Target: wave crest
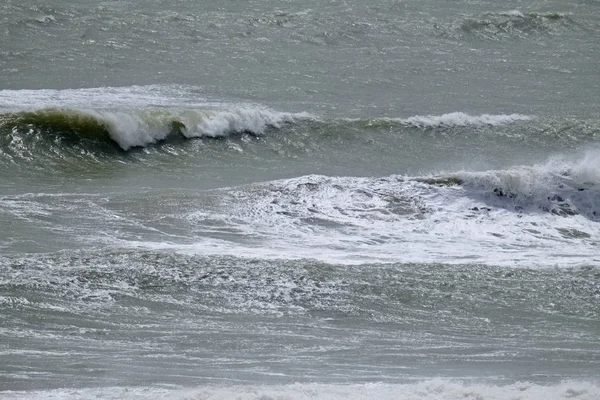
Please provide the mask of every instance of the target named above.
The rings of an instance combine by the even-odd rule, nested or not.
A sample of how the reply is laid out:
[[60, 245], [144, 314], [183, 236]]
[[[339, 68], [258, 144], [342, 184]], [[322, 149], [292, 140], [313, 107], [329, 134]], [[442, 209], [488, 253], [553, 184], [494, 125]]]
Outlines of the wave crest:
[[431, 115], [423, 116], [414, 116], [402, 121], [409, 125], [420, 127], [450, 127], [481, 126], [486, 125], [495, 126], [504, 125], [521, 121], [530, 121], [532, 117], [525, 115], [513, 113], [508, 115], [504, 114], [496, 115], [484, 114], [477, 116], [473, 116], [460, 112], [456, 112], [435, 116]]
[[461, 172], [449, 177], [434, 178], [423, 181], [439, 186], [459, 185], [468, 190], [468, 195], [482, 199], [488, 204], [495, 206], [503, 206], [520, 212], [528, 210], [540, 210], [563, 216], [583, 215], [593, 221], [600, 221], [600, 152], [590, 150], [578, 159], [552, 158], [545, 164], [530, 166], [520, 166], [497, 171], [473, 172]]
[[560, 13], [540, 13], [532, 12], [524, 13], [518, 10], [512, 10], [503, 12], [490, 12], [477, 16], [465, 17], [448, 26], [436, 26], [436, 28], [446, 32], [448, 35], [459, 38], [465, 35], [472, 35], [484, 40], [495, 40], [525, 38], [533, 35], [544, 34], [553, 34], [568, 29], [573, 28], [577, 26], [573, 20], [568, 16]]
[[279, 128], [284, 124], [293, 122], [297, 119], [310, 118], [306, 113], [295, 114], [278, 112], [257, 108], [242, 108], [225, 111], [157, 108], [125, 111], [94, 109], [83, 110], [66, 108], [51, 108], [32, 111], [16, 112], [0, 116], [0, 126], [16, 131], [38, 130], [42, 133], [73, 136], [83, 139], [101, 140], [110, 139], [125, 150], [135, 147], [142, 147], [166, 139], [170, 134], [180, 133], [189, 138], [210, 137], [224, 137], [231, 134], [248, 132], [257, 135], [263, 134], [268, 127]]

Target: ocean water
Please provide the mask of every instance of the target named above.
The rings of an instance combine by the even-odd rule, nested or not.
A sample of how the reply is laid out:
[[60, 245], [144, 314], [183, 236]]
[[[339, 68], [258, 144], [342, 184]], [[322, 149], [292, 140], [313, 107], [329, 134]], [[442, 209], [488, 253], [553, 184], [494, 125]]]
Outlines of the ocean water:
[[493, 399], [600, 400], [600, 2], [593, 0], [488, 1], [484, 0], [173, 1], [5, 0], [0, 4], [0, 398], [7, 399]]

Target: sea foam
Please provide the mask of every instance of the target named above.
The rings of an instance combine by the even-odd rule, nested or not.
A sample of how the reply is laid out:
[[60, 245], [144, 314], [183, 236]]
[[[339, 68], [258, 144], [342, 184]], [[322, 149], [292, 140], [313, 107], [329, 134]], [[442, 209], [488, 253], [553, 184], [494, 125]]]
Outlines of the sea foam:
[[[351, 264], [370, 262], [429, 262], [462, 263], [466, 260], [483, 264], [522, 267], [553, 266], [559, 253], [562, 266], [578, 265], [584, 257], [590, 263], [597, 263], [598, 223], [600, 219], [600, 181], [588, 181], [596, 158], [592, 154], [560, 165], [550, 162], [544, 164], [516, 166], [500, 170], [467, 171], [432, 177], [393, 176], [378, 178], [307, 176], [220, 190], [213, 193], [215, 206], [189, 213], [185, 221], [193, 226], [198, 238], [196, 244], [154, 243], [131, 242], [127, 245], [205, 254], [243, 254], [249, 257], [299, 259], [308, 257], [328, 263]], [[209, 240], [216, 220], [231, 232], [226, 240]], [[268, 246], [248, 245], [246, 237], [259, 237]]]
[[312, 400], [316, 399], [341, 400], [351, 399], [360, 400], [374, 399], [449, 400], [477, 399], [496, 400], [522, 399], [535, 400], [597, 400], [600, 395], [600, 386], [593, 382], [564, 382], [556, 384], [545, 385], [523, 382], [506, 385], [498, 385], [482, 383], [465, 383], [435, 379], [409, 384], [358, 384], [340, 385], [318, 384], [264, 385], [250, 385], [228, 386], [213, 385], [187, 389], [166, 389], [147, 387], [137, 388], [123, 388], [115, 387], [88, 389], [62, 389], [42, 391], [18, 392], [0, 392], [6, 400], [37, 399], [41, 400], [76, 399], [88, 398], [101, 399], [122, 399], [141, 400], [162, 398], [174, 400], [183, 399], [222, 400], [234, 398], [240, 400]]
[[437, 116], [433, 115], [421, 116], [415, 116], [405, 119], [397, 120], [417, 127], [453, 127], [476, 126], [488, 125], [495, 126], [509, 124], [515, 122], [532, 120], [531, 116], [513, 113], [514, 114], [498, 114], [500, 115], [485, 114], [474, 116], [461, 112], [454, 112]]

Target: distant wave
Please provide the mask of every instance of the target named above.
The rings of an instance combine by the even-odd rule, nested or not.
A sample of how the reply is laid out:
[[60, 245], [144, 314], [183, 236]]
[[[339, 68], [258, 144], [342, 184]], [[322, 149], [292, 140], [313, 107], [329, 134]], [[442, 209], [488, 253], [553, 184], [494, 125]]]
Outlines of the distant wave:
[[533, 117], [521, 114], [497, 115], [484, 114], [477, 116], [473, 116], [460, 112], [456, 112], [435, 116], [431, 115], [425, 116], [414, 116], [400, 121], [418, 127], [453, 127], [476, 126], [488, 125], [493, 126], [504, 125], [521, 121], [529, 121]]
[[399, 127], [406, 126], [418, 128], [437, 128], [444, 129], [458, 127], [467, 127], [498, 126], [521, 122], [532, 121], [534, 117], [515, 113], [511, 114], [490, 114], [472, 115], [462, 112], [453, 112], [439, 115], [418, 115], [406, 118], [378, 118], [351, 120], [363, 124], [368, 127], [388, 127], [397, 126]]
[[473, 35], [479, 38], [489, 40], [495, 40], [525, 38], [534, 35], [546, 33], [549, 34], [557, 33], [561, 31], [575, 28], [578, 26], [570, 17], [564, 14], [551, 12], [547, 13], [525, 12], [518, 10], [510, 10], [502, 12], [490, 12], [475, 16], [465, 16], [449, 25], [436, 25], [436, 28], [441, 30], [450, 36], [457, 37], [468, 35]]

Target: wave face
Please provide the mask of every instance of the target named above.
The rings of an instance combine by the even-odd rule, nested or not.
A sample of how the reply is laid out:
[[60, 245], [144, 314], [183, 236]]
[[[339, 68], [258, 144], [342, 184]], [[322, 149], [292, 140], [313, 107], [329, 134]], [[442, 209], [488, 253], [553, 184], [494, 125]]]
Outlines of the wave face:
[[[275, 111], [261, 106], [212, 104], [197, 108], [179, 106], [124, 108], [118, 109], [98, 106], [94, 108], [37, 108], [0, 114], [0, 162], [33, 170], [61, 169], [68, 165], [73, 168], [96, 165], [101, 166], [112, 160], [128, 163], [136, 160], [161, 163], [162, 154], [178, 154], [183, 158], [209, 158], [214, 160], [213, 168], [218, 168], [224, 157], [242, 157], [246, 154], [252, 155], [257, 165], [274, 154], [286, 157], [310, 156], [318, 160], [331, 155], [351, 162], [351, 154], [358, 145], [363, 148], [365, 158], [377, 157], [381, 149], [388, 152], [393, 147], [400, 146], [400, 151], [414, 152], [410, 147], [428, 147], [433, 151], [442, 151], [445, 142], [457, 137], [467, 137], [466, 141], [483, 143], [488, 138], [500, 137], [533, 140], [540, 137], [518, 129], [534, 121], [532, 117], [519, 114], [493, 114], [471, 115], [461, 112], [438, 115], [416, 116], [405, 118], [363, 118], [359, 119], [320, 117], [305, 112], [293, 113]], [[573, 137], [564, 135], [564, 140], [579, 141], [591, 134], [584, 131]], [[215, 143], [211, 139], [226, 142], [226, 146]], [[510, 134], [496, 129], [508, 127]], [[557, 133], [560, 128], [551, 127]], [[374, 146], [363, 146], [371, 142]]]
[[[600, 126], [586, 121], [570, 122], [538, 122], [535, 117], [519, 114], [491, 114], [471, 115], [461, 112], [438, 115], [413, 116], [408, 118], [369, 118], [355, 119], [318, 117], [305, 112], [291, 113], [269, 110], [263, 106], [230, 106], [194, 109], [163, 107], [114, 110], [110, 109], [45, 108], [0, 114], [0, 159], [32, 168], [60, 161], [85, 162], [99, 158], [124, 157], [114, 149], [129, 150], [148, 147], [160, 150], [162, 144], [184, 153], [192, 151], [186, 144], [186, 139], [230, 139], [234, 141], [245, 136], [257, 138], [264, 137], [264, 151], [292, 152], [302, 148], [319, 152], [337, 152], [341, 141], [344, 148], [375, 140], [380, 146], [419, 145], [435, 148], [451, 140], [464, 142], [464, 146], [477, 145], [484, 146], [486, 141], [492, 143], [497, 140], [512, 141], [513, 147], [527, 141], [532, 145], [572, 146], [600, 136]], [[238, 144], [232, 144], [229, 150], [242, 151]], [[365, 147], [366, 153], [372, 149]]]
[[295, 114], [273, 112], [266, 109], [236, 108], [228, 111], [151, 109], [126, 111], [61, 109], [48, 109], [20, 112], [0, 116], [0, 127], [17, 135], [32, 130], [41, 134], [64, 136], [74, 135], [79, 138], [102, 141], [109, 138], [125, 150], [135, 147], [142, 147], [164, 140], [170, 135], [178, 133], [188, 138], [216, 137], [225, 137], [231, 134], [247, 132], [257, 135], [263, 134], [268, 127], [278, 128], [297, 119], [309, 118], [308, 114]]
[[[247, 133], [254, 135], [263, 135], [268, 128], [281, 129], [284, 125], [304, 121], [318, 122], [317, 118], [307, 113], [291, 113], [277, 112], [264, 108], [254, 108], [232, 107], [228, 110], [151, 108], [126, 111], [115, 111], [99, 109], [84, 110], [64, 108], [50, 108], [31, 111], [23, 111], [0, 115], [0, 128], [14, 136], [35, 132], [41, 135], [61, 136], [102, 141], [110, 139], [125, 151], [135, 147], [143, 147], [166, 139], [171, 135], [181, 134], [184, 138], [223, 138], [234, 134]], [[408, 118], [387, 118], [355, 120], [320, 121], [325, 123], [342, 125], [349, 122], [353, 122], [369, 127], [379, 126], [398, 127], [406, 126], [437, 129], [463, 127], [498, 126], [525, 121], [530, 121], [532, 117], [520, 114], [472, 116], [462, 112], [455, 112], [438, 116], [415, 116]]]
[[[34, 90], [0, 91], [0, 163], [42, 171], [49, 169], [76, 169], [78, 164], [91, 168], [102, 168], [112, 160], [125, 163], [136, 161], [163, 163], [166, 153], [188, 159], [212, 160], [214, 168], [219, 168], [225, 159], [252, 156], [255, 166], [274, 155], [286, 158], [310, 157], [320, 163], [330, 156], [340, 165], [349, 164], [358, 148], [368, 168], [372, 159], [381, 160], [381, 154], [388, 154], [390, 165], [404, 159], [407, 165], [417, 153], [429, 154], [432, 160], [465, 160], [468, 146], [480, 149], [482, 158], [502, 160], [498, 149], [517, 155], [524, 147], [535, 153], [540, 148], [575, 148], [600, 136], [600, 123], [595, 119], [567, 119], [547, 118], [521, 113], [469, 113], [462, 111], [447, 113], [406, 116], [364, 116], [359, 118], [273, 110], [263, 105], [240, 103], [226, 103], [210, 101], [202, 97], [197, 88], [170, 86], [137, 87], [60, 90]], [[228, 144], [205, 143], [203, 139], [220, 139]], [[449, 146], [455, 148], [454, 154], [442, 154]]]

